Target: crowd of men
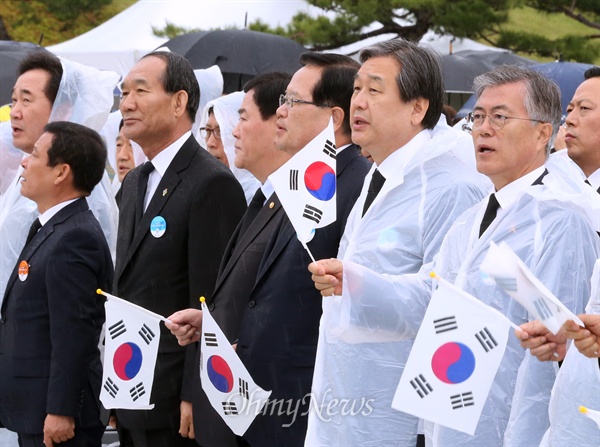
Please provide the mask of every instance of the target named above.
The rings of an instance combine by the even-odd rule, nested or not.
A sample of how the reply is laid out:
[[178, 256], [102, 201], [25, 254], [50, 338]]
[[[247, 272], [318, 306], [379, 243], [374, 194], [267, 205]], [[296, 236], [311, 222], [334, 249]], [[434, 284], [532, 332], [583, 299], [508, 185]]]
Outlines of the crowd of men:
[[[600, 215], [600, 67], [590, 68], [569, 105], [564, 127], [567, 150], [549, 156], [561, 124], [560, 90], [556, 84], [531, 69], [504, 65], [475, 79], [476, 104], [463, 129], [449, 127], [442, 112], [444, 89], [439, 57], [425, 46], [399, 39], [363, 48], [359, 62], [339, 54], [305, 53], [300, 58], [302, 68], [292, 75], [276, 72], [256, 76], [239, 92], [211, 101], [199, 112], [201, 88], [187, 59], [163, 50], [144, 55], [122, 81], [116, 160], [120, 188], [114, 198], [105, 169], [108, 152], [98, 133], [107, 119], [116, 80], [108, 74], [43, 53], [30, 56], [20, 65], [11, 107], [12, 144], [26, 154], [0, 201], [0, 425], [18, 434], [19, 446], [99, 446], [107, 423], [116, 426], [122, 447], [231, 446], [418, 446], [427, 439], [432, 446], [490, 446], [561, 445], [575, 438], [577, 445], [599, 445], [600, 430], [576, 414], [572, 388], [579, 372], [588, 369], [581, 387], [600, 393], [599, 353], [600, 340]], [[510, 339], [473, 436], [392, 409], [392, 399], [435, 286], [431, 270], [500, 312], [523, 329]], [[161, 332], [151, 397], [152, 410], [103, 409], [99, 401], [102, 372], [100, 352], [104, 314], [99, 288], [168, 318]], [[298, 238], [269, 177], [304, 148], [332, 122], [336, 149], [336, 222], [318, 230], [308, 245], [316, 263]], [[213, 408], [201, 386], [199, 336], [202, 326], [200, 296], [257, 385], [272, 392], [270, 402], [288, 402], [286, 412], [268, 403], [242, 436], [236, 436]], [[506, 242], [543, 284], [586, 323], [585, 329], [570, 323], [556, 336], [479, 271], [491, 243]], [[139, 146], [147, 161], [136, 167], [133, 144]], [[340, 401], [350, 401], [356, 412], [339, 408]], [[199, 115], [199, 136], [193, 129]]]

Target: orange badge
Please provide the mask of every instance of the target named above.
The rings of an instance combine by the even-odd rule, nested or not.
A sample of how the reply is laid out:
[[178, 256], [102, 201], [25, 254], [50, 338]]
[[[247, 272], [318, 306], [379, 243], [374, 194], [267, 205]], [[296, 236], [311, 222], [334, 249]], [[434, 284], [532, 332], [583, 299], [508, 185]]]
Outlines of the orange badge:
[[18, 274], [20, 281], [24, 281], [27, 279], [29, 271], [29, 265], [27, 261], [24, 260], [20, 262], [18, 269]]

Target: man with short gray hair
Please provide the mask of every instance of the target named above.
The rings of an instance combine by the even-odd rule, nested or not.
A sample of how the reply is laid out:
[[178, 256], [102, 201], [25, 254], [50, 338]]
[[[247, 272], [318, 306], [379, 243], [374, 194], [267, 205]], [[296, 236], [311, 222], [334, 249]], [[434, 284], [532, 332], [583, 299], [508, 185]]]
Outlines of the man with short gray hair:
[[417, 440], [418, 418], [391, 409], [393, 392], [399, 381], [416, 333], [409, 333], [403, 320], [419, 325], [423, 315], [397, 313], [396, 304], [403, 301], [412, 302], [414, 298], [412, 289], [402, 290], [399, 298], [395, 294], [381, 295], [361, 285], [363, 273], [407, 276], [418, 272], [422, 265], [432, 262], [446, 232], [456, 217], [483, 198], [489, 184], [462, 160], [460, 153], [473, 147], [468, 135], [448, 127], [442, 113], [444, 91], [439, 59], [431, 49], [403, 40], [395, 40], [364, 48], [359, 55], [363, 64], [355, 78], [351, 108], [352, 140], [371, 154], [374, 164], [363, 185], [362, 192], [349, 216], [336, 259], [321, 260], [310, 265], [314, 281], [324, 297], [313, 386], [313, 408], [310, 414], [306, 445], [389, 445], [414, 447]]

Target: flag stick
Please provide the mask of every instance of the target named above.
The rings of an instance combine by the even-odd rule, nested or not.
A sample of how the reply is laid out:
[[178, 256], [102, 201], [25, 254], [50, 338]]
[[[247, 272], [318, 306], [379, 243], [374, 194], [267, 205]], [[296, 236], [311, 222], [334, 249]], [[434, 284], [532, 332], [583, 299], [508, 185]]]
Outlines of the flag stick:
[[171, 323], [173, 323], [168, 319], [160, 315], [155, 313], [135, 304], [123, 299], [110, 294], [101, 290], [102, 289], [97, 289], [96, 293], [100, 295], [104, 295], [106, 297], [120, 302], [126, 305], [134, 307], [139, 310], [154, 318]]
[[301, 242], [301, 243], [308, 253], [312, 261], [312, 262], [316, 263], [316, 261], [314, 257], [308, 247], [306, 243], [302, 241]]
[[[511, 321], [503, 314], [496, 309], [484, 303], [477, 299], [475, 299], [475, 302], [487, 307], [488, 308], [503, 316], [508, 322], [511, 327], [516, 330], [520, 332], [522, 332], [521, 328]], [[430, 272], [430, 277], [434, 278], [438, 280], [445, 281], [443, 278], [438, 275], [433, 271]], [[470, 298], [472, 296], [464, 291], [462, 292]]]
[[599, 411], [591, 410], [583, 406], [579, 406], [579, 411], [586, 416], [594, 421], [598, 426], [600, 429], [600, 413]]

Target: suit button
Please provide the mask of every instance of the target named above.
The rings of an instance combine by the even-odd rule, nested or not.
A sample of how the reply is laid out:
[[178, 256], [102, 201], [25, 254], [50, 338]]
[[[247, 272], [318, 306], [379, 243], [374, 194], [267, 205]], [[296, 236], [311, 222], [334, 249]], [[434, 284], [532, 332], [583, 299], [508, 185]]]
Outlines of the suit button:
[[6, 319], [5, 315], [4, 317], [3, 315], [0, 319], [0, 321], [2, 324], [5, 323]]
[[253, 308], [255, 305], [256, 304], [254, 300], [250, 300], [252, 301], [249, 301], [248, 306], [251, 308]]
[[213, 311], [215, 307], [214, 303], [211, 302], [208, 307], [209, 311], [213, 312], [211, 311]]

